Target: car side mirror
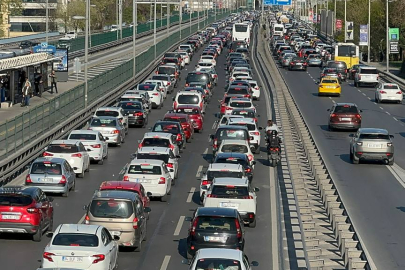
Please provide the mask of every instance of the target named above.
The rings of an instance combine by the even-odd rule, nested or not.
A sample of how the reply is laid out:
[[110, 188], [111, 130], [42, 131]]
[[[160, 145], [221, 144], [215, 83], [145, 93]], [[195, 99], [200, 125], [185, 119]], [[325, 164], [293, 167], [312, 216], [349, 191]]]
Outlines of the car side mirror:
[[109, 137], [104, 137], [105, 142], [106, 141], [109, 140]]
[[54, 200], [54, 198], [52, 197], [48, 197], [48, 201], [51, 202], [55, 201]]
[[144, 210], [145, 213], [147, 213], [151, 212], [151, 208], [149, 207], [145, 207]]
[[174, 172], [174, 169], [169, 169], [169, 172]]
[[252, 164], [255, 165], [256, 163], [256, 161], [252, 161]]
[[254, 192], [259, 192], [261, 190], [257, 187], [255, 187], [254, 190]]
[[330, 109], [327, 109], [327, 111], [330, 111]]
[[181, 158], [181, 155], [176, 155], [176, 158]]
[[253, 267], [259, 266], [259, 263], [256, 261], [252, 261], [251, 264], [251, 266], [255, 266]]
[[83, 208], [83, 210], [87, 211], [88, 209], [88, 205], [84, 205]]
[[349, 134], [349, 137], [354, 137], [354, 134]]
[[78, 168], [77, 167], [73, 167], [73, 170], [78, 170]]
[[263, 127], [260, 127], [257, 129], [262, 130], [263, 130]]
[[172, 101], [175, 101], [175, 97], [172, 97]]
[[136, 158], [136, 154], [134, 153], [130, 155], [131, 160], [132, 159], [135, 159]]
[[54, 233], [52, 232], [48, 232], [45, 234], [48, 238], [52, 238]]
[[147, 197], [151, 197], [152, 195], [152, 193], [150, 192], [148, 192], [146, 193]]
[[185, 217], [185, 221], [187, 221], [191, 222], [192, 221], [192, 217]]
[[390, 138], [394, 138], [394, 135], [390, 135]]
[[251, 136], [250, 135], [249, 140], [254, 140], [253, 136]]
[[361, 112], [363, 112], [363, 110], [358, 110]]
[[215, 135], [211, 134], [209, 136], [211, 140], [214, 140], [214, 136]]
[[85, 149], [88, 151], [92, 151], [92, 150], [88, 148], [89, 149]]
[[183, 259], [182, 262], [182, 264], [185, 264], [190, 265], [190, 261], [187, 259]]
[[117, 235], [113, 235], [113, 240], [116, 241], [120, 240], [120, 236]]

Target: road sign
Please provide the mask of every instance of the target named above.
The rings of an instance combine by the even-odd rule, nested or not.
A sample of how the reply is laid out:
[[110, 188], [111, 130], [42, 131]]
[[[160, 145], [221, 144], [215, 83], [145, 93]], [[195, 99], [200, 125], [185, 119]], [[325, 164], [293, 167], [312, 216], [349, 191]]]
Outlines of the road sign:
[[292, 0], [262, 0], [264, 1], [264, 5], [290, 5], [292, 4]]
[[81, 73], [81, 63], [79, 58], [75, 58], [74, 60], [73, 67], [73, 72], [76, 73], [76, 79], [78, 82], [78, 74]]
[[399, 47], [398, 42], [394, 41], [390, 41], [390, 54], [398, 54], [399, 52]]
[[399, 39], [399, 28], [389, 28], [389, 40], [392, 41], [398, 41]]

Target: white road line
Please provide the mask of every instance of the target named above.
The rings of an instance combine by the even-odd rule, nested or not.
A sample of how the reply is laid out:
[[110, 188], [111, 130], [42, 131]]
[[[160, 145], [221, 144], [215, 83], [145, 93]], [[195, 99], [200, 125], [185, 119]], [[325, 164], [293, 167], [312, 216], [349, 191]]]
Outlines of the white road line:
[[196, 175], [197, 179], [199, 177], [203, 167], [201, 164], [198, 168]]
[[212, 142], [210, 141], [212, 140], [210, 136], [208, 139], [208, 142]]
[[372, 102], [376, 105], [378, 104], [376, 102]]
[[372, 99], [370, 97], [366, 97], [370, 100]]
[[396, 121], [397, 121], [399, 120], [395, 117], [392, 118]]
[[171, 256], [170, 255], [166, 255], [162, 263], [160, 270], [166, 270], [170, 261]]
[[405, 183], [404, 179], [405, 173], [403, 169], [398, 165], [395, 162], [393, 166], [386, 165], [386, 166], [388, 169], [400, 184], [405, 188]]
[[208, 152], [208, 148], [206, 148], [203, 154], [206, 155]]
[[84, 214], [78, 222], [77, 224], [83, 224], [83, 222], [85, 218], [86, 214]]
[[190, 190], [189, 194], [187, 198], [186, 202], [189, 203], [192, 201], [192, 198], [196, 189], [195, 187], [192, 187]]
[[390, 113], [386, 111], [386, 114], [391, 115]]
[[179, 235], [185, 219], [185, 216], [180, 216], [179, 220], [176, 227], [174, 234], [174, 236], [178, 236]]
[[361, 93], [360, 89], [357, 89], [359, 93], [360, 91]]
[[365, 93], [361, 93], [365, 96], [367, 95]]
[[329, 96], [328, 98], [332, 100], [331, 96], [330, 98]]
[[333, 100], [332, 101], [335, 105], [336, 102]]
[[382, 110], [385, 110], [381, 107], [378, 107]]

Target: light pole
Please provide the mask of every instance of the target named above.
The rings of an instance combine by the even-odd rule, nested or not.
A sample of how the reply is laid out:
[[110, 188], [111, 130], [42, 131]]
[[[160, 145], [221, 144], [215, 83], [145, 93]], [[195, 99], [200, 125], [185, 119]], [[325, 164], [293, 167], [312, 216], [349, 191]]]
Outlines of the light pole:
[[[91, 7], [96, 7], [96, 5], [89, 4], [89, 31], [88, 29], [89, 33], [89, 45], [90, 49], [92, 47], [91, 42], [92, 41], [91, 34]], [[92, 0], [88, 0], [89, 2]]]
[[345, 20], [344, 29], [344, 40], [346, 44], [347, 40], [346, 38], [347, 36], [346, 30], [347, 24], [347, 0], [345, 0], [345, 2], [344, 9], [345, 7], [344, 14], [344, 22]]
[[179, 41], [181, 41], [182, 37], [182, 12], [181, 0], [179, 0], [179, 22], [180, 26], [179, 35]]
[[135, 81], [136, 79], [136, 41], [137, 23], [137, 0], [133, 0], [133, 77]]
[[157, 6], [156, 4], [156, 0], [154, 0], [154, 56], [155, 60], [157, 56], [156, 53], [156, 10]]
[[198, 11], [198, 17], [197, 15], [198, 19], [198, 30], [200, 30], [200, 12], [201, 0], [199, 0], [198, 3], [198, 8], [197, 13]]
[[119, 6], [118, 8], [119, 12], [118, 10], [119, 14], [119, 27], [120, 35], [120, 39], [122, 39], [122, 22], [123, 24], [122, 19], [123, 21], [122, 12], [122, 0], [119, 0]]
[[49, 40], [48, 36], [49, 28], [49, 15], [48, 4], [48, 0], [46, 0], [46, 43], [48, 43], [48, 38]]
[[389, 13], [389, 0], [386, 0], [386, 70], [389, 74], [390, 71], [389, 70], [389, 17], [388, 19]]
[[371, 0], [369, 0], [368, 7], [368, 40], [367, 57], [367, 62], [369, 65], [370, 61], [370, 39], [371, 31], [370, 33], [371, 27], [370, 23], [371, 9]]
[[[169, 19], [170, 11], [170, 5], [168, 2], [167, 7], [167, 36], [169, 36], [169, 31], [170, 17]], [[180, 32], [181, 30], [181, 24], [180, 26]]]

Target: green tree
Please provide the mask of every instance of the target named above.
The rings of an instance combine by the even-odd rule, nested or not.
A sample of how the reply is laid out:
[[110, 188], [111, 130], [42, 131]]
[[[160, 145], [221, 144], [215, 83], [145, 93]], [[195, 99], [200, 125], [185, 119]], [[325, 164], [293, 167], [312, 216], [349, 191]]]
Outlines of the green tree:
[[[22, 13], [22, 0], [1, 0], [0, 3], [0, 26], [3, 25], [8, 24], [8, 21], [3, 21], [3, 12], [8, 13], [10, 17], [11, 16], [15, 16], [23, 14]], [[0, 27], [0, 37], [4, 37], [7, 35], [4, 32], [2, 27]]]

